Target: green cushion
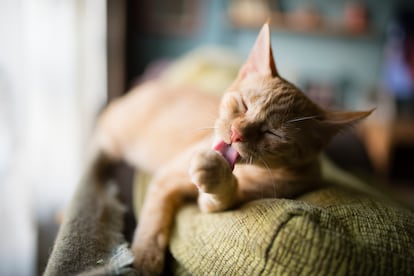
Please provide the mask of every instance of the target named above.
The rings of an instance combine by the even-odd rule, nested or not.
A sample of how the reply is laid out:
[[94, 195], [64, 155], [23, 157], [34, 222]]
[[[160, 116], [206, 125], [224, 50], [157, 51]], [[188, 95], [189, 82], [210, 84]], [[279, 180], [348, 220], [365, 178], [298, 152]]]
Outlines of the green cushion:
[[251, 202], [235, 210], [211, 214], [202, 214], [195, 205], [188, 205], [182, 208], [177, 216], [170, 244], [170, 250], [174, 260], [173, 268], [176, 275], [308, 275], [316, 274], [331, 275], [414, 275], [414, 216], [412, 212], [370, 197], [352, 193], [344, 188], [330, 187], [309, 193], [295, 200], [281, 199], [267, 199]]

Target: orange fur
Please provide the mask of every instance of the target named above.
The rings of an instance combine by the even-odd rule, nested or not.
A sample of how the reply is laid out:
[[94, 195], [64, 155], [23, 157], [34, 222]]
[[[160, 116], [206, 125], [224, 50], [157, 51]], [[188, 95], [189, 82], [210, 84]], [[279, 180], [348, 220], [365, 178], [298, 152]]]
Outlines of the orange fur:
[[[291, 197], [318, 186], [321, 182], [318, 155], [334, 134], [345, 127], [367, 116], [371, 112], [332, 112], [324, 110], [309, 100], [301, 91], [278, 75], [274, 62], [270, 42], [269, 27], [266, 23], [260, 33], [248, 59], [234, 82], [221, 100], [201, 93], [195, 93], [192, 88], [178, 87], [169, 87], [160, 82], [146, 83], [136, 88], [126, 96], [109, 105], [100, 118], [96, 138], [97, 147], [113, 160], [124, 159], [134, 166], [148, 171], [154, 174], [142, 211], [132, 246], [135, 257], [135, 266], [144, 276], [161, 273], [171, 225], [175, 212], [185, 197], [198, 197], [200, 209], [206, 212], [225, 210], [246, 201], [264, 197]], [[240, 158], [233, 172], [224, 156], [211, 148], [212, 142], [222, 140], [240, 153]], [[209, 130], [204, 128], [214, 126], [214, 130]], [[234, 140], [236, 131], [238, 139]]]

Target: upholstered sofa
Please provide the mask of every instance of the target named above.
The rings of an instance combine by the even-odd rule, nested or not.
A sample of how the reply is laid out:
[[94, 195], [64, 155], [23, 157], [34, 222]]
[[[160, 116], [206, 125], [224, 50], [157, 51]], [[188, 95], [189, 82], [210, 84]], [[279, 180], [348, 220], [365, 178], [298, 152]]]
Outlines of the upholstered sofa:
[[[331, 184], [323, 188], [302, 195], [294, 199], [264, 199], [251, 202], [231, 211], [208, 214], [201, 213], [193, 202], [183, 206], [177, 215], [172, 233], [167, 260], [166, 275], [414, 275], [414, 213], [381, 195], [359, 180], [328, 164], [326, 178]], [[90, 275], [133, 275], [137, 272], [131, 266], [132, 256], [122, 235], [124, 208], [117, 198], [114, 187], [110, 185], [104, 190], [92, 185], [81, 185], [73, 199], [71, 207], [60, 230], [46, 270], [46, 275], [71, 275], [79, 273]], [[135, 193], [142, 193], [146, 188], [141, 175], [136, 182]], [[136, 200], [141, 201], [142, 197], [137, 195]], [[139, 209], [140, 201], [135, 206]]]

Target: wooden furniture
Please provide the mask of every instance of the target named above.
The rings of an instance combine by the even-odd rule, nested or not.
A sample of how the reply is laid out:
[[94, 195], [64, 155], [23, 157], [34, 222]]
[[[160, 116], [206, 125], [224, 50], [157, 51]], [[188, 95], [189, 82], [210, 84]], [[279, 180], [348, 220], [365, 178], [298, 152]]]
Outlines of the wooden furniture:
[[382, 176], [388, 177], [390, 172], [391, 164], [394, 150], [396, 146], [401, 145], [410, 146], [414, 147], [414, 120], [402, 119], [393, 122], [368, 122], [361, 127], [361, 132], [369, 154], [376, 169]]

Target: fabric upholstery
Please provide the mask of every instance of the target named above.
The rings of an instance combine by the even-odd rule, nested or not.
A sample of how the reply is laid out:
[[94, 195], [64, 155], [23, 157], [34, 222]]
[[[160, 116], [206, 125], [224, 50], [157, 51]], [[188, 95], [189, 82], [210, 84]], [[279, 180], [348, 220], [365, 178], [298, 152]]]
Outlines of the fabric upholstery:
[[236, 210], [212, 214], [201, 214], [195, 205], [186, 206], [178, 213], [170, 245], [170, 250], [176, 262], [174, 266], [176, 275], [414, 275], [414, 216], [412, 212], [361, 194], [356, 194], [343, 188], [331, 187], [312, 192], [295, 200], [281, 199], [268, 199], [251, 202]]

